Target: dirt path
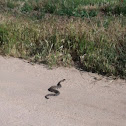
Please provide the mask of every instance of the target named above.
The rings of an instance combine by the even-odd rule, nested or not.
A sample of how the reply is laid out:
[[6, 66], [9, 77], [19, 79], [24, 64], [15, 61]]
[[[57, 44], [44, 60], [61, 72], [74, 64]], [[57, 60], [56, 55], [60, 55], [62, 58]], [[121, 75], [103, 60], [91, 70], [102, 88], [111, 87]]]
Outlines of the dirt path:
[[[59, 68], [51, 70], [47, 69], [44, 65], [32, 65], [28, 63], [18, 59], [12, 58], [4, 58], [0, 56], [0, 126], [126, 126], [126, 82], [122, 80], [113, 80], [104, 78], [100, 79], [101, 77], [95, 74], [84, 72], [81, 75], [80, 72], [74, 68]], [[62, 83], [62, 88], [58, 90], [62, 93], [56, 97], [52, 97], [48, 100], [43, 97], [50, 92], [46, 91], [50, 86], [58, 84], [56, 83], [65, 77], [66, 81]], [[96, 81], [92, 76], [96, 76], [99, 80]]]

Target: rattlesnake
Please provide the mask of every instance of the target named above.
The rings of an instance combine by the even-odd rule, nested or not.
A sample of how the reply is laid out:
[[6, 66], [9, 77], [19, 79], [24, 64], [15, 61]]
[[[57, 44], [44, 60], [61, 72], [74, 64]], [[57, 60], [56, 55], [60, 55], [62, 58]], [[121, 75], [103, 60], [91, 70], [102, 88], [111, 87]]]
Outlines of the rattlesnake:
[[60, 83], [66, 80], [64, 79], [60, 81], [59, 81], [57, 85], [55, 86], [51, 86], [48, 90], [48, 91], [56, 93], [54, 94], [48, 94], [44, 97], [47, 99], [49, 99], [48, 96], [57, 96], [61, 93], [57, 90], [55, 90], [62, 87]]

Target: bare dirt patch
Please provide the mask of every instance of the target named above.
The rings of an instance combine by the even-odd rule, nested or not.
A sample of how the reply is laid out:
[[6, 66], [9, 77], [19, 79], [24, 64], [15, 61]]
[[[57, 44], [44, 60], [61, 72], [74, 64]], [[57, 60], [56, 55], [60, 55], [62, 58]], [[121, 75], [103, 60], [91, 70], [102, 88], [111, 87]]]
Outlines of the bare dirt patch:
[[[45, 67], [46, 66], [40, 65], [32, 65], [28, 63], [18, 59], [14, 58], [8, 58], [0, 57], [0, 118], [0, 125], [3, 126], [125, 126], [126, 124], [126, 82], [120, 79], [114, 80], [99, 76], [99, 75], [86, 72], [81, 73], [74, 68], [57, 68], [50, 70]], [[66, 81], [62, 83], [62, 87], [60, 90], [61, 94], [56, 97], [52, 97], [48, 100], [44, 97], [48, 92], [47, 90], [50, 86], [58, 84], [56, 83], [65, 77]], [[96, 78], [100, 78], [100, 79], [96, 81]]]

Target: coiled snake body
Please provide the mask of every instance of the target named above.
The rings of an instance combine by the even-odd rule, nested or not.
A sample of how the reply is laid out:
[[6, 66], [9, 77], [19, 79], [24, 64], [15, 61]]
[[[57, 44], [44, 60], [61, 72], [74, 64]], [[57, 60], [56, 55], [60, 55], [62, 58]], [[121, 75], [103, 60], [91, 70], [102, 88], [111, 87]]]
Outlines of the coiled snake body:
[[49, 99], [48, 96], [57, 96], [61, 93], [57, 90], [55, 90], [61, 88], [62, 87], [60, 83], [66, 80], [64, 79], [60, 81], [59, 81], [57, 85], [55, 86], [51, 86], [48, 90], [48, 91], [56, 93], [54, 94], [48, 94], [44, 97], [47, 99]]

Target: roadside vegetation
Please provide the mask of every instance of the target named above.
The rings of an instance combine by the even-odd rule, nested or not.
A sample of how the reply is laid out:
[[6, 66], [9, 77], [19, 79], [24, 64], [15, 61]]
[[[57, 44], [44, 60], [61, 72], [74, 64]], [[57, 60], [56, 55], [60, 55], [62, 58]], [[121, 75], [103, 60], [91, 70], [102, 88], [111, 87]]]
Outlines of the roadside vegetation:
[[50, 67], [55, 66], [71, 66], [76, 65], [83, 70], [90, 71], [109, 76], [114, 76], [124, 78], [126, 78], [126, 0], [120, 1], [122, 0], [63, 0], [2, 0], [0, 2], [0, 54], [23, 58], [32, 61], [30, 62], [44, 63], [48, 64]]

